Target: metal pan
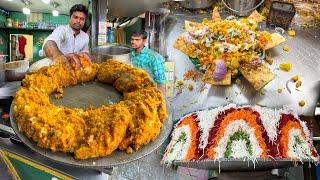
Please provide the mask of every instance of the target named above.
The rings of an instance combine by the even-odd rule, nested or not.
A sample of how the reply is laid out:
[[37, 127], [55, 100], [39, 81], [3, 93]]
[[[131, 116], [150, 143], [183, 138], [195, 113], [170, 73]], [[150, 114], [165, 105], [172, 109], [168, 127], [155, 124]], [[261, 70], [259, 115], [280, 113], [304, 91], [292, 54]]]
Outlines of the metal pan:
[[250, 160], [246, 159], [233, 159], [235, 158], [226, 159], [224, 158], [219, 161], [210, 160], [200, 161], [175, 161], [174, 160], [173, 165], [193, 168], [206, 169], [211, 169], [225, 171], [242, 171], [255, 170], [259, 170], [278, 169], [288, 167], [297, 166], [303, 164], [300, 162], [296, 162], [289, 160], [291, 159], [271, 160], [272, 159], [265, 160], [261, 158], [257, 158], [254, 162]]
[[[172, 121], [170, 109], [167, 105], [168, 109], [169, 116], [167, 120], [164, 124], [158, 137], [152, 142], [151, 142], [132, 154], [128, 154], [122, 151], [117, 150], [110, 155], [110, 156], [98, 158], [93, 158], [85, 160], [80, 160], [74, 159], [72, 154], [70, 154], [59, 152], [53, 152], [47, 149], [41, 148], [36, 145], [36, 143], [29, 139], [25, 134], [18, 130], [16, 120], [13, 115], [13, 105], [11, 105], [10, 116], [12, 127], [15, 132], [22, 142], [27, 145], [30, 149], [54, 161], [61, 163], [80, 167], [95, 168], [106, 168], [114, 166], [131, 162], [139, 159], [149, 154], [158, 148], [166, 139], [169, 135], [172, 129]], [[84, 107], [88, 105], [84, 102], [95, 102], [95, 107], [99, 104], [104, 103], [109, 100], [113, 98], [113, 100], [117, 98], [116, 92], [110, 85], [104, 84], [97, 82], [92, 81], [84, 85], [79, 85], [68, 87], [64, 89], [64, 96], [61, 100], [60, 104], [66, 104], [66, 106]], [[76, 95], [81, 94], [82, 96]], [[51, 101], [56, 104], [53, 100]]]

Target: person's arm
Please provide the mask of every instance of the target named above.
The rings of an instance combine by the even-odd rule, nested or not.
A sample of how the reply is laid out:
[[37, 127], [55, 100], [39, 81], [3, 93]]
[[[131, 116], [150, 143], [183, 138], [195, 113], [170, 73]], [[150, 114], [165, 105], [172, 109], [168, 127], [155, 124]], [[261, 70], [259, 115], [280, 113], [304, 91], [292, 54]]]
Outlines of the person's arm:
[[[60, 26], [54, 30], [52, 34], [51, 34], [47, 37], [43, 46], [43, 50], [45, 54], [48, 58], [52, 59], [54, 63], [60, 64], [61, 63], [65, 63], [69, 66], [67, 67], [71, 67], [70, 62], [71, 61], [72, 61], [76, 64], [75, 68], [81, 68], [82, 66], [80, 62], [79, 58], [77, 54], [66, 54], [64, 55], [62, 51], [59, 48], [62, 42], [63, 43], [64, 42], [66, 33], [63, 26]], [[90, 57], [86, 55], [85, 57], [89, 57], [87, 58], [91, 61]]]
[[[65, 40], [66, 31], [64, 26], [58, 26], [45, 40], [43, 46], [43, 48], [42, 48], [45, 55], [47, 57], [53, 60], [54, 61], [64, 59], [64, 61], [68, 61], [67, 60], [66, 58], [59, 58], [63, 56], [63, 53], [59, 48], [61, 45]], [[56, 62], [59, 63], [61, 62]]]
[[45, 55], [51, 59], [55, 60], [54, 59], [54, 57], [58, 57], [59, 55], [63, 55], [63, 54], [59, 49], [55, 41], [51, 40], [48, 40], [44, 45], [43, 49], [45, 53]]

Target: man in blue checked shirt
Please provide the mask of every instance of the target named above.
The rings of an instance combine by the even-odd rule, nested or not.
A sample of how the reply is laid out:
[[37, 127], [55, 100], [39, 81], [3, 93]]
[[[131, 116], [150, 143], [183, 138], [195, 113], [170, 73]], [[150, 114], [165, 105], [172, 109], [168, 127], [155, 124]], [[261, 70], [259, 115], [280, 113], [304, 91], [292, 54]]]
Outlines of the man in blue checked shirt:
[[136, 31], [138, 32], [134, 32], [131, 38], [131, 42], [132, 48], [130, 55], [131, 62], [132, 62], [134, 66], [141, 68], [146, 70], [157, 84], [159, 90], [164, 94], [165, 94], [165, 86], [166, 80], [164, 63], [165, 61], [163, 57], [159, 54], [155, 52], [144, 46], [145, 43], [147, 38], [147, 33], [144, 31]]

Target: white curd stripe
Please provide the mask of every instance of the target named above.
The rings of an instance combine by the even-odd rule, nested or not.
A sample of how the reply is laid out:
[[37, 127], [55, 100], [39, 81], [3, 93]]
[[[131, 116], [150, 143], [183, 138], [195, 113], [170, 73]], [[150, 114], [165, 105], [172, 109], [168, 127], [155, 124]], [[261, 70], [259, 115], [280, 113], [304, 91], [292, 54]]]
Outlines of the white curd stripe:
[[[289, 158], [296, 159], [308, 159], [311, 157], [311, 153], [308, 142], [303, 138], [302, 133], [300, 129], [293, 128], [289, 130], [288, 150], [287, 155]], [[296, 144], [295, 141], [295, 136], [298, 136], [299, 138], [302, 142], [301, 144]]]
[[[164, 163], [166, 164], [170, 164], [175, 160], [183, 160], [185, 159], [188, 152], [189, 146], [190, 146], [192, 137], [191, 136], [191, 131], [188, 125], [185, 125], [175, 129], [172, 135], [171, 141], [169, 145], [168, 146], [169, 148], [165, 151], [167, 151], [163, 159]], [[180, 141], [181, 142], [177, 142], [179, 138], [183, 133], [186, 133], [186, 139], [185, 143]]]
[[[227, 144], [231, 135], [240, 130], [245, 132], [249, 134], [249, 139], [251, 143], [252, 147], [252, 158], [256, 157], [260, 157], [262, 153], [262, 150], [257, 139], [256, 139], [254, 131], [255, 131], [255, 129], [249, 126], [247, 122], [245, 120], [239, 119], [241, 120], [236, 120], [228, 124], [228, 125], [225, 130], [223, 138], [220, 139], [218, 143], [217, 147], [215, 147], [216, 156], [215, 159], [222, 158], [224, 157], [224, 154], [226, 150]], [[245, 154], [245, 152], [240, 152], [240, 154]]]
[[252, 108], [260, 114], [260, 118], [269, 138], [272, 142], [276, 140], [278, 135], [278, 134], [277, 130], [279, 125], [280, 119], [280, 115], [279, 110], [275, 109], [266, 108], [258, 106], [255, 106]]

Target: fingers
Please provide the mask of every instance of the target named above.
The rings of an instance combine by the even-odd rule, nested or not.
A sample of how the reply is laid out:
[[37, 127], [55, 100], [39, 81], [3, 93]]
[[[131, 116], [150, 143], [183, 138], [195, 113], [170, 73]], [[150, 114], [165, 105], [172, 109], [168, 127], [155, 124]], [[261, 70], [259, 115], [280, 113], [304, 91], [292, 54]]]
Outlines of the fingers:
[[66, 60], [65, 63], [65, 64], [69, 70], [72, 70], [73, 69], [70, 63], [71, 59], [72, 58], [68, 55], [66, 55], [64, 56]]
[[70, 54], [71, 62], [72, 65], [75, 65], [75, 69], [78, 69], [82, 67], [79, 57], [77, 54]]
[[[85, 64], [90, 63], [92, 62], [92, 58], [89, 54], [85, 52], [83, 52], [79, 53], [62, 55], [56, 57], [54, 62], [57, 64], [62, 64], [62, 63], [66, 64], [67, 68], [70, 70], [75, 69], [73, 70], [82, 68]], [[81, 57], [84, 64], [83, 65], [80, 59]], [[88, 61], [83, 61], [83, 59], [87, 60]]]
[[82, 52], [81, 55], [84, 55], [82, 56], [90, 62], [92, 62], [92, 56], [90, 55], [86, 52]]
[[61, 64], [69, 62], [68, 61], [67, 57], [63, 55], [60, 55], [53, 58], [53, 63], [56, 64]]

